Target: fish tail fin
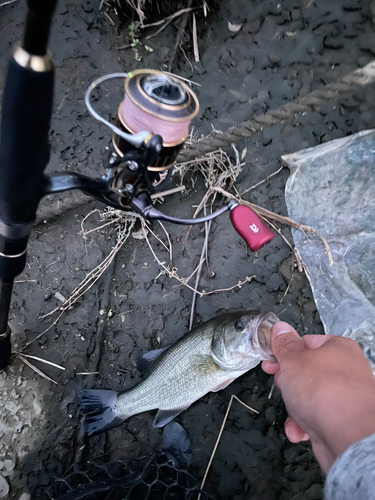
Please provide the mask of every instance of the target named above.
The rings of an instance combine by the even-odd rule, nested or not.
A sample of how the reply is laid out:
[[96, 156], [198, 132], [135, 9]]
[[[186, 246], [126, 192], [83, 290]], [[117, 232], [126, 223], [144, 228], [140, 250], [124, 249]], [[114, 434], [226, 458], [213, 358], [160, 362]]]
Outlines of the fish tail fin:
[[84, 430], [89, 435], [98, 434], [108, 430], [121, 424], [127, 417], [118, 413], [116, 406], [118, 393], [116, 391], [106, 390], [83, 390], [78, 393], [77, 399], [79, 406], [85, 415], [84, 424]]

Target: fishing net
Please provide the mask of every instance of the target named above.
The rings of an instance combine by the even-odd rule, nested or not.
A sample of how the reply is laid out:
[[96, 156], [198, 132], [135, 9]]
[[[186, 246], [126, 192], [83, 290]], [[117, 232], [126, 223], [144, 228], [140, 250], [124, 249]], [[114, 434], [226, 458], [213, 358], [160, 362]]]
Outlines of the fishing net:
[[199, 489], [196, 479], [185, 470], [174, 466], [171, 460], [162, 452], [157, 452], [149, 457], [137, 460], [128, 465], [119, 460], [101, 464], [89, 462], [84, 465], [76, 464], [71, 467], [65, 477], [56, 479], [50, 489], [39, 497], [42, 500], [166, 500], [179, 499], [198, 500], [199, 495], [202, 500], [215, 500], [207, 494]]

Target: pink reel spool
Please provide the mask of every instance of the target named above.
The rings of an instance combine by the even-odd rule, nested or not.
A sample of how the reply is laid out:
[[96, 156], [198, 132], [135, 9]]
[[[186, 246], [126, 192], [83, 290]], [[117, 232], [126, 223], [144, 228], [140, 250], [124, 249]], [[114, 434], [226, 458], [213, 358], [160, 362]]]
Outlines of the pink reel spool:
[[119, 117], [123, 125], [134, 134], [143, 130], [149, 130], [155, 134], [161, 135], [163, 139], [163, 145], [170, 147], [184, 142], [187, 136], [190, 122], [195, 117], [199, 110], [198, 99], [188, 86], [176, 78], [159, 71], [151, 70], [137, 70], [130, 73], [125, 82], [125, 95], [119, 109]]
[[157, 116], [150, 114], [137, 106], [131, 99], [128, 94], [125, 94], [124, 100], [121, 105], [120, 110], [122, 121], [126, 125], [127, 129], [133, 133], [136, 133], [145, 130], [149, 130], [156, 134], [160, 135], [163, 139], [163, 145], [174, 145], [183, 142], [187, 136], [189, 127], [191, 120], [180, 122], [173, 122], [161, 119]]

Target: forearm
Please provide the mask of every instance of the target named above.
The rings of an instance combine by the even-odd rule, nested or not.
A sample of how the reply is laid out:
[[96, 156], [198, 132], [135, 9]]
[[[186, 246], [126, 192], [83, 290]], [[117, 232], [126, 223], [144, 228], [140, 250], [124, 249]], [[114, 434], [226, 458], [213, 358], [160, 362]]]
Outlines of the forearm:
[[[375, 433], [375, 396], [374, 382], [372, 379], [368, 385], [364, 383], [362, 387], [351, 387], [351, 381], [345, 381], [345, 383], [337, 384], [337, 388], [334, 394], [328, 394], [324, 399], [324, 391], [321, 391], [323, 401], [326, 400], [326, 404], [316, 410], [316, 416], [317, 422], [320, 422], [318, 434], [325, 443], [335, 459], [341, 455], [353, 444], [374, 433]], [[351, 394], [350, 402], [347, 399], [347, 393]]]
[[375, 433], [353, 444], [347, 448], [345, 452], [336, 459], [327, 476], [325, 486], [325, 500], [375, 500]]

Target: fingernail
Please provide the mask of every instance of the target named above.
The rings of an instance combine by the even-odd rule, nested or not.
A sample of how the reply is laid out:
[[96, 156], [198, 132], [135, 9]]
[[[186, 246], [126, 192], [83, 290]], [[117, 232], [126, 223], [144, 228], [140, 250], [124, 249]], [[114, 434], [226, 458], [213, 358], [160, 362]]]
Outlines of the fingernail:
[[272, 335], [275, 337], [282, 334], [288, 333], [290, 332], [292, 328], [291, 327], [288, 323], [284, 322], [277, 322], [272, 328]]

